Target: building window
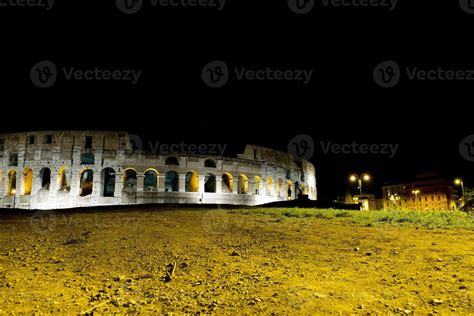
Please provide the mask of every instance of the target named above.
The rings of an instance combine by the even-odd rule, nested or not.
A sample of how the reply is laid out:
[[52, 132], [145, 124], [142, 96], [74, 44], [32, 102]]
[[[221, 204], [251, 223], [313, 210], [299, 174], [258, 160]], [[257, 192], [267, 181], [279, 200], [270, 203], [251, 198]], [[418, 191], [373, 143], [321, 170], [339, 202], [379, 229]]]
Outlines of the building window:
[[45, 135], [44, 138], [44, 144], [52, 144], [52, 142], [53, 136], [51, 135]]
[[18, 154], [16, 153], [11, 153], [9, 159], [9, 166], [18, 166]]
[[4, 151], [4, 147], [5, 141], [4, 139], [0, 139], [0, 151]]
[[35, 136], [33, 135], [29, 135], [27, 138], [27, 144], [30, 145], [35, 144]]
[[93, 137], [91, 136], [86, 136], [85, 139], [85, 148], [88, 149], [92, 149]]

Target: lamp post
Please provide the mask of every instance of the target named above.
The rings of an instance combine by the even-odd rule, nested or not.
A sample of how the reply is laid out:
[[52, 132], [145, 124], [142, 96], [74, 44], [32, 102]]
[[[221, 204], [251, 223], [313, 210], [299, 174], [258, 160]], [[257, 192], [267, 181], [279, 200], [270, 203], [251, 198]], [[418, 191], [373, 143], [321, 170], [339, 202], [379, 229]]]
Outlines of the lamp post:
[[462, 194], [461, 199], [461, 209], [464, 205], [464, 201], [465, 203], [464, 198], [465, 194], [463, 180], [460, 178], [458, 178], [454, 180], [454, 182], [456, 185], [460, 185], [461, 187]]
[[417, 211], [418, 209], [417, 205], [418, 203], [418, 199], [417, 197], [420, 192], [420, 190], [416, 189], [417, 190], [412, 190], [412, 194], [416, 195], [415, 196], [415, 204]]
[[360, 175], [358, 174], [354, 174], [350, 176], [350, 181], [353, 182], [357, 182], [360, 195], [359, 196], [360, 210], [363, 210], [362, 197], [362, 187], [363, 181], [369, 181], [370, 179], [370, 175], [366, 173]]

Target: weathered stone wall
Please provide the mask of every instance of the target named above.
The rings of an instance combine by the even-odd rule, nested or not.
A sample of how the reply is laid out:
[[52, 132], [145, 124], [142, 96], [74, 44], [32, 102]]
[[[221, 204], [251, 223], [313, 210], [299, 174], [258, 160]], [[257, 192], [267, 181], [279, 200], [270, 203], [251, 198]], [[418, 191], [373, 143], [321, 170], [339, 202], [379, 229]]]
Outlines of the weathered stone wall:
[[[0, 141], [4, 144], [0, 151], [1, 168], [0, 173], [0, 207], [43, 209], [66, 208], [82, 206], [163, 203], [257, 205], [270, 202], [296, 198], [298, 193], [308, 194], [311, 199], [316, 199], [316, 183], [314, 166], [307, 161], [295, 162], [289, 154], [251, 145], [246, 147], [244, 153], [235, 158], [195, 155], [158, 155], [132, 150], [127, 132], [109, 132], [87, 131], [69, 132], [32, 132], [0, 135]], [[169, 165], [166, 160], [171, 157], [175, 157], [179, 165]], [[206, 160], [211, 160], [216, 167], [205, 167]]]

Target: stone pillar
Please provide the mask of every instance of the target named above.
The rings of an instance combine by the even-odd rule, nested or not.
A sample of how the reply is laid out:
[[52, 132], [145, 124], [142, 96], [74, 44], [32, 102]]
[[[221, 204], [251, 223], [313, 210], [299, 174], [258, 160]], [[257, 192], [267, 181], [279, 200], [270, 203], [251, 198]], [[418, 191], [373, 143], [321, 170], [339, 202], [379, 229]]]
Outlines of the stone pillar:
[[238, 178], [234, 178], [233, 181], [233, 192], [234, 194], [238, 194], [238, 190], [239, 184]]
[[166, 175], [161, 173], [158, 176], [158, 192], [164, 192], [165, 190], [165, 185]]
[[205, 189], [205, 175], [203, 175], [199, 174], [198, 179], [198, 184], [199, 182], [198, 188], [198, 192], [203, 193], [204, 193]]
[[144, 174], [140, 172], [141, 173], [137, 173], [137, 192], [143, 192], [144, 190]]
[[179, 184], [178, 191], [181, 192], [185, 192], [185, 186], [186, 178], [185, 174], [179, 174]]
[[121, 199], [123, 187], [123, 182], [122, 184], [124, 173], [122, 172], [116, 172], [115, 177], [114, 198], [115, 197], [120, 197]]
[[216, 183], [216, 193], [222, 193], [222, 181], [221, 177], [217, 177], [217, 175], [215, 179]]
[[261, 187], [259, 195], [266, 196], [267, 194], [266, 179], [262, 179], [261, 182]]
[[93, 175], [93, 187], [92, 196], [95, 197], [100, 197], [102, 189], [101, 172], [97, 171], [98, 170], [93, 170], [94, 174]]

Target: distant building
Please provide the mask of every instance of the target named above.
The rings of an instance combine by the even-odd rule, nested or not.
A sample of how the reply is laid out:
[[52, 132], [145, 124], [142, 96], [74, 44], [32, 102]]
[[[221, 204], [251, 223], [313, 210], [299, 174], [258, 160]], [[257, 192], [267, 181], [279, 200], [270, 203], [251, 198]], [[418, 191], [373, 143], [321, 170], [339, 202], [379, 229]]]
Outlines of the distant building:
[[445, 179], [436, 178], [434, 179], [421, 179], [417, 181], [396, 184], [386, 185], [382, 187], [383, 199], [383, 208], [387, 210], [393, 209], [428, 210], [453, 210], [457, 209], [457, 201], [458, 199], [454, 189]]

